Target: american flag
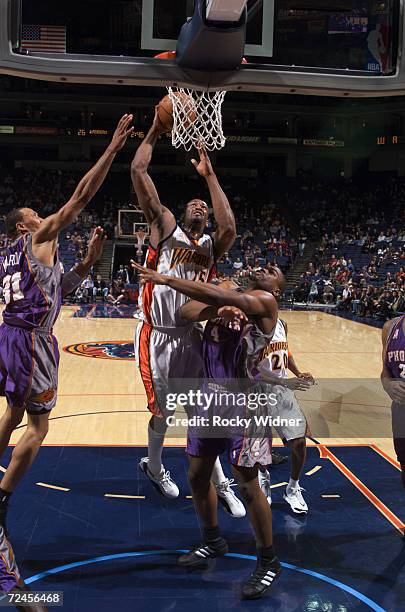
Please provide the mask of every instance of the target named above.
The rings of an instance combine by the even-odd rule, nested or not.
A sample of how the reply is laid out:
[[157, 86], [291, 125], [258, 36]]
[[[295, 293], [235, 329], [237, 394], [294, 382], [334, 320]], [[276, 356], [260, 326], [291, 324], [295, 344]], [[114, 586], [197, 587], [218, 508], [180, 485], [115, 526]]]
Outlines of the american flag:
[[30, 51], [52, 53], [66, 53], [66, 26], [27, 25], [22, 26], [21, 48]]

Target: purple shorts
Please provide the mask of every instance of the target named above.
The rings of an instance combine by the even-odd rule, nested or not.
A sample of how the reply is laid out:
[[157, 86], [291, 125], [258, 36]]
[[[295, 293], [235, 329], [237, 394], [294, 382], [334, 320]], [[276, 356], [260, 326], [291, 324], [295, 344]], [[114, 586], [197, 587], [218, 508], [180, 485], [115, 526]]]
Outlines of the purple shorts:
[[59, 352], [56, 338], [51, 333], [14, 327], [3, 324], [0, 328], [0, 395], [6, 397], [8, 404], [12, 407], [24, 407], [29, 414], [36, 415], [47, 413], [55, 406], [57, 398]]
[[0, 525], [0, 592], [8, 593], [9, 592], [16, 587], [20, 579], [20, 576], [11, 545], [4, 533], [4, 529]]
[[210, 438], [194, 437], [189, 435], [187, 442], [187, 454], [194, 457], [209, 457], [218, 456], [227, 451], [231, 465], [243, 467], [253, 467], [257, 464], [267, 466], [271, 464], [272, 460], [271, 456], [272, 450], [272, 437], [252, 438], [241, 436], [226, 438]]
[[401, 465], [405, 465], [405, 405], [397, 402], [393, 402], [391, 410], [392, 410], [392, 426], [395, 450], [397, 455], [397, 458]]

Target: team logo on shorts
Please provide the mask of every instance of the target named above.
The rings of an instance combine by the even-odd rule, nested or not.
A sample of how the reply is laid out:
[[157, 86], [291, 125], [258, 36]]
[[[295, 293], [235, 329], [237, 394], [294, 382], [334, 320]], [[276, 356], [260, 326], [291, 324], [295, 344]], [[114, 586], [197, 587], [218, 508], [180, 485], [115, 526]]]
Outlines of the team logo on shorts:
[[56, 390], [54, 389], [48, 389], [38, 394], [32, 398], [31, 399], [34, 403], [44, 404], [48, 403], [53, 400], [56, 394]]
[[107, 359], [116, 359], [129, 361], [133, 361], [135, 358], [133, 342], [125, 341], [112, 341], [110, 342], [103, 342], [81, 343], [70, 345], [63, 348], [65, 352], [76, 355], [94, 358]]

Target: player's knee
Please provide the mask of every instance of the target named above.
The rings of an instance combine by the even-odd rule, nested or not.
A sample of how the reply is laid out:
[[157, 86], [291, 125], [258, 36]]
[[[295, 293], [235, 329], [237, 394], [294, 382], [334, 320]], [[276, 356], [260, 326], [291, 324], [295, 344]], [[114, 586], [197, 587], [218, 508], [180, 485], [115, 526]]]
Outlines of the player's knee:
[[290, 441], [289, 445], [292, 451], [298, 454], [304, 452], [304, 451], [306, 447], [306, 441], [305, 437], [301, 437], [303, 438], [297, 438], [291, 441]]
[[21, 423], [23, 419], [25, 411], [24, 408], [12, 408], [8, 407], [6, 412], [4, 416], [7, 426], [11, 430], [16, 429]]
[[30, 423], [28, 426], [28, 432], [30, 436], [32, 444], [41, 445], [45, 439], [48, 433], [49, 429], [49, 424], [48, 419], [44, 419], [37, 423]]
[[42, 429], [31, 431], [32, 440], [36, 445], [41, 446], [44, 441], [46, 437], [48, 432], [48, 428], [40, 428]]
[[193, 492], [207, 493], [210, 486], [210, 477], [206, 473], [202, 471], [198, 471], [192, 468], [190, 468], [188, 472], [188, 478], [190, 486]]
[[257, 480], [248, 482], [238, 483], [238, 490], [244, 501], [248, 506], [252, 503], [256, 496], [260, 494], [260, 488]]
[[149, 425], [153, 432], [157, 434], [163, 435], [166, 433], [167, 429], [167, 424], [165, 419], [154, 416], [152, 416], [150, 420]]

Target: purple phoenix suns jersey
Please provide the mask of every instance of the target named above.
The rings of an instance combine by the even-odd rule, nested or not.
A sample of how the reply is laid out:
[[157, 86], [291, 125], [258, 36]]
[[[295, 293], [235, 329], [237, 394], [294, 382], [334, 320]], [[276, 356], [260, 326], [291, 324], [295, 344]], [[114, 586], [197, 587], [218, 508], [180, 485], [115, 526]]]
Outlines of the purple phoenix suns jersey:
[[3, 252], [0, 258], [0, 281], [3, 288], [3, 295], [6, 305], [3, 315], [3, 320], [7, 325], [29, 330], [40, 328], [46, 331], [51, 331], [60, 311], [62, 298], [61, 288], [63, 273], [62, 266], [57, 255], [54, 267], [46, 266], [37, 260], [32, 252], [32, 234], [26, 234], [17, 240]]
[[216, 381], [220, 384], [227, 380], [235, 379], [241, 376], [244, 353], [243, 338], [243, 328], [239, 331], [233, 330], [221, 324], [219, 319], [208, 321], [204, 330], [203, 343], [204, 379], [212, 381]]
[[[222, 325], [217, 319], [208, 322], [204, 332], [203, 349], [205, 382], [204, 389], [211, 392], [220, 390], [220, 396], [214, 396], [214, 402], [205, 399], [208, 406], [204, 414], [209, 424], [201, 427], [189, 427], [187, 449], [188, 454], [192, 456], [219, 455], [227, 449], [232, 464], [251, 468], [258, 463], [266, 466], [271, 463], [271, 428], [258, 428], [254, 419], [250, 418], [252, 414], [249, 399], [252, 390], [262, 393], [263, 389], [260, 382], [256, 381], [252, 368], [259, 358], [264, 346], [271, 341], [272, 334], [263, 334], [254, 321], [248, 321], [239, 332]], [[260, 410], [267, 410], [267, 405]]]
[[219, 318], [208, 322], [205, 329], [203, 340], [204, 373], [205, 379], [220, 380], [243, 378], [253, 380], [257, 378], [256, 367], [263, 349], [269, 345], [274, 335], [274, 329], [270, 334], [266, 334], [260, 330], [256, 323], [251, 320], [243, 326], [241, 330], [237, 331], [228, 328], [220, 323]]
[[386, 349], [385, 361], [387, 369], [389, 370], [393, 378], [405, 379], [405, 336], [403, 326], [405, 319], [405, 315], [402, 315], [394, 324], [389, 333]]

